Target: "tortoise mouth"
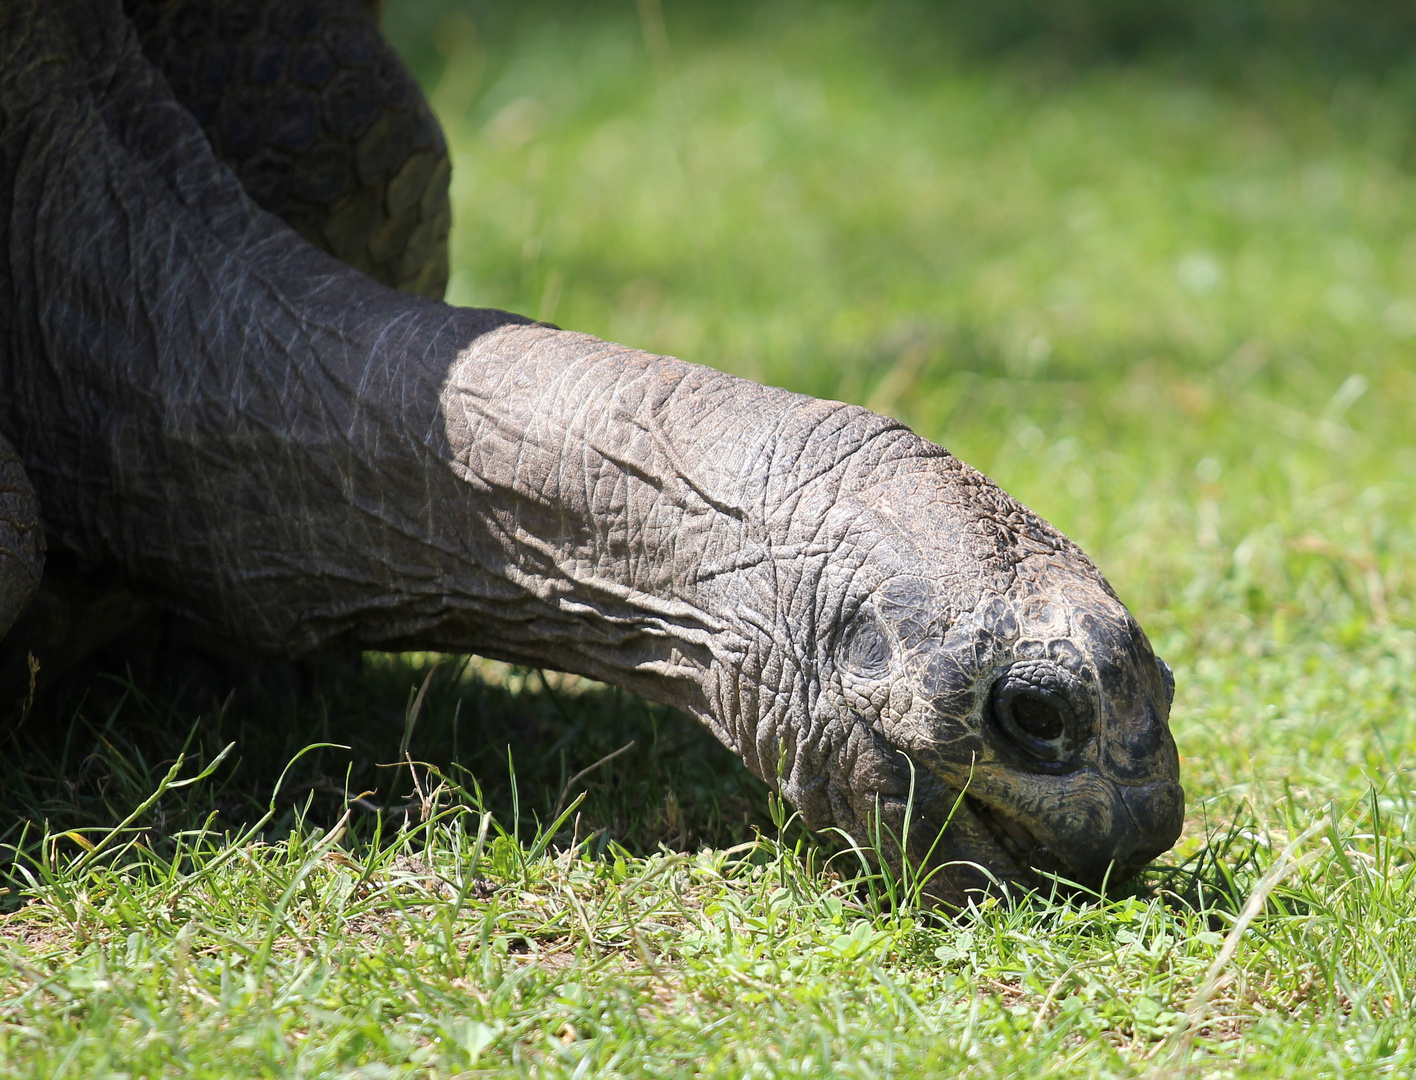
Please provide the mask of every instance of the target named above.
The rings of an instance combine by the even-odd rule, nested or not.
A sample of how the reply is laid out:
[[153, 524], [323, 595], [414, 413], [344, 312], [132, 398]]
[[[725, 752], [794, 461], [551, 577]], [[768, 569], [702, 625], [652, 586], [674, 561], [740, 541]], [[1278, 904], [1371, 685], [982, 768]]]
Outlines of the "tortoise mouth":
[[1044, 849], [1036, 837], [1022, 825], [1001, 814], [975, 796], [965, 794], [964, 802], [969, 811], [982, 826], [1001, 851], [1025, 874], [1031, 876], [1035, 870], [1035, 856]]
[[1062, 858], [1025, 826], [977, 797], [965, 794], [964, 805], [1007, 860], [1014, 864], [1018, 882], [1038, 888], [1049, 880], [1069, 895], [1076, 890], [1093, 891], [1128, 880], [1154, 859], [1168, 850], [1172, 841], [1121, 846], [1098, 857], [1089, 868], [1085, 862]]

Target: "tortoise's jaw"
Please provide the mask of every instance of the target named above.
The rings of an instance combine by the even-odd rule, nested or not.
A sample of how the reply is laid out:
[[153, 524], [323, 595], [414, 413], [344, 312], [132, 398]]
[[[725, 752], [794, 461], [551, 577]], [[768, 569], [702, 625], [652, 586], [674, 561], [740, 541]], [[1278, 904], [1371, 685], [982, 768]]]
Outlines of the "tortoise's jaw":
[[[1159, 783], [1137, 788], [1115, 788], [1116, 815], [1113, 829], [1083, 838], [1052, 838], [1052, 842], [990, 802], [966, 791], [947, 829], [954, 837], [937, 846], [931, 861], [952, 863], [937, 875], [937, 884], [931, 891], [947, 905], [962, 906], [968, 896], [996, 890], [1002, 884], [1047, 891], [1056, 883], [1068, 894], [1072, 885], [1090, 892], [1124, 881], [1170, 847], [1175, 840], [1167, 825], [1160, 836], [1140, 827], [1137, 820], [1153, 820], [1155, 814], [1138, 813], [1137, 801], [1160, 804], [1164, 811], [1182, 806], [1178, 785]], [[1159, 816], [1166, 819], [1173, 815], [1162, 811]]]
[[984, 829], [1004, 855], [1013, 863], [1021, 874], [1030, 875], [1034, 867], [1034, 859], [1037, 853], [1047, 851], [1034, 835], [1023, 826], [993, 809], [976, 797], [965, 795], [963, 804]]
[[1096, 892], [1126, 880], [1173, 846], [1183, 824], [1183, 794], [1178, 784], [1162, 780], [1147, 785], [1131, 786], [1108, 784], [1113, 794], [1109, 829], [1069, 831], [1063, 835], [1038, 837], [1034, 832], [985, 803], [981, 819], [990, 824], [1002, 849], [1025, 867], [1025, 875], [1035, 883], [1060, 880]]
[[1037, 874], [1035, 864], [1044, 847], [1028, 829], [974, 796], [945, 788], [937, 805], [954, 809], [941, 833], [940, 821], [923, 814], [912, 830], [911, 853], [928, 876], [927, 891], [934, 901], [946, 909], [963, 909], [969, 902], [1019, 886], [1027, 891], [1046, 884]]
[[1061, 885], [1065, 895], [1074, 892], [1069, 886], [1080, 886], [1086, 889], [1101, 889], [1105, 883], [1115, 883], [1126, 879], [1161, 852], [1146, 853], [1138, 859], [1133, 857], [1122, 863], [1110, 861], [1099, 878], [1094, 874], [1076, 870], [1054, 855], [1052, 850], [1021, 824], [977, 799], [968, 796], [966, 803], [975, 817], [985, 828], [999, 849], [1016, 867], [1016, 873], [1007, 875], [1020, 884], [1034, 888], [1045, 887], [1050, 883]]

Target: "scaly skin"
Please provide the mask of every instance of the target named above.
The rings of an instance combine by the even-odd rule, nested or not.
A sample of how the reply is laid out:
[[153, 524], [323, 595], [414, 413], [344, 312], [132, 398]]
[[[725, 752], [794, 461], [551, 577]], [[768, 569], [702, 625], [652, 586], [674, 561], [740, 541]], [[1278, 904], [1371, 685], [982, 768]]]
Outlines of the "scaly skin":
[[0, 190], [5, 196], [0, 284], [15, 301], [0, 313], [0, 429], [20, 451], [38, 494], [51, 547], [86, 565], [111, 565], [185, 617], [264, 653], [298, 655], [331, 644], [466, 651], [582, 673], [688, 710], [797, 806], [812, 828], [839, 827], [865, 843], [883, 831], [883, 855], [895, 861], [912, 783], [915, 798], [907, 855], [940, 868], [931, 892], [951, 905], [991, 877], [1028, 883], [1050, 869], [1087, 884], [1124, 875], [1174, 842], [1184, 806], [1168, 721], [1170, 686], [1140, 629], [1091, 563], [1069, 541], [973, 470], [895, 422], [857, 407], [809, 398], [492, 311], [455, 308], [389, 291], [306, 244], [247, 198], [145, 59], [115, 0], [16, 0], [0, 11]]
[[43, 573], [45, 544], [38, 503], [22, 462], [6, 439], [0, 436], [0, 627], [8, 628], [17, 618], [36, 589]]
[[376, 13], [359, 0], [125, 0], [124, 8], [138, 32], [145, 55], [162, 71], [176, 99], [197, 117], [216, 155], [236, 173], [248, 195], [319, 247], [387, 285], [441, 300], [447, 282], [448, 184], [450, 165], [441, 131], [418, 86], [378, 32]]

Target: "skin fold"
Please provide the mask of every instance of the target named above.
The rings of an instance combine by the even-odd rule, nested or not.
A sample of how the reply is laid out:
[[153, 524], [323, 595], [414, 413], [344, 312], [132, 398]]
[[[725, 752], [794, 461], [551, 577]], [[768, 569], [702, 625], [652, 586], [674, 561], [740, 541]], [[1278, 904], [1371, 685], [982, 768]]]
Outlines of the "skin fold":
[[793, 803], [811, 828], [839, 828], [893, 861], [928, 862], [933, 897], [949, 905], [994, 881], [1035, 884], [1053, 872], [1090, 886], [1126, 875], [1174, 843], [1184, 808], [1168, 717], [1173, 685], [1140, 629], [1091, 562], [1067, 539], [972, 469], [896, 422], [855, 406], [813, 399], [496, 311], [458, 308], [391, 290], [312, 246], [250, 199], [145, 57], [116, 0], [12, 0], [0, 8], [0, 426], [24, 464], [50, 549], [81, 567], [110, 567], [135, 589], [196, 624], [267, 655], [301, 656], [332, 646], [460, 651], [581, 673], [688, 711]]

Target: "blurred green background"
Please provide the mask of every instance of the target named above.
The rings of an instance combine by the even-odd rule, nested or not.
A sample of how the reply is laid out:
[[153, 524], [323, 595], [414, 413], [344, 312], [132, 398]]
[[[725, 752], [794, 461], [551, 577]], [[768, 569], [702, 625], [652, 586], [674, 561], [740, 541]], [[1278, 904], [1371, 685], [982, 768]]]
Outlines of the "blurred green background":
[[1094, 557], [1180, 673], [1175, 723], [1195, 815], [1310, 807], [1398, 778], [1416, 742], [1410, 722], [1416, 643], [1411, 634], [1416, 393], [1416, 12], [1410, 5], [1230, 2], [921, 4], [685, 3], [517, 4], [389, 0], [384, 26], [439, 110], [455, 158], [452, 302], [503, 307], [816, 395], [866, 403], [952, 449], [1069, 533]]

